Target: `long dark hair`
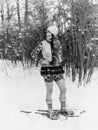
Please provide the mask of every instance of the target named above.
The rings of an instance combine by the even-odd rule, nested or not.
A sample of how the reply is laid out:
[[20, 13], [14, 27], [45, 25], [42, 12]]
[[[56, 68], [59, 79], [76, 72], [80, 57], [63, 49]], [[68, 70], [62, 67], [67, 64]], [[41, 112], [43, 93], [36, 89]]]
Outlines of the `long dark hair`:
[[51, 43], [50, 41], [51, 46], [51, 49], [54, 50], [54, 41], [53, 43], [54, 39], [54, 35], [52, 34]]
[[50, 41], [51, 46], [52, 58], [51, 64], [53, 65], [56, 61], [55, 62], [56, 59], [54, 57], [54, 35], [52, 33], [51, 43]]

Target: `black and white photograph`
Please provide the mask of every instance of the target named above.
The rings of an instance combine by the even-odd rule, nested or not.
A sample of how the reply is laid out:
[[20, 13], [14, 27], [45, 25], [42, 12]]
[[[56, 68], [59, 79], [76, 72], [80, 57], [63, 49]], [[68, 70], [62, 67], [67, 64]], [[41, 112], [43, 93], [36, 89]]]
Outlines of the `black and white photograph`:
[[98, 130], [98, 101], [97, 103], [98, 95], [98, 28], [98, 0], [0, 0], [0, 130]]

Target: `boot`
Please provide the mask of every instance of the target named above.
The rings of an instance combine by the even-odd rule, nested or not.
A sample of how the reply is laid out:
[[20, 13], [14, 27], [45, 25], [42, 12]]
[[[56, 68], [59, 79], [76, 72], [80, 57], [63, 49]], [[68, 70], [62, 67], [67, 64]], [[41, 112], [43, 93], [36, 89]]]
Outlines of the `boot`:
[[68, 116], [68, 112], [66, 108], [66, 104], [65, 101], [61, 101], [61, 110], [60, 108], [59, 113], [65, 116]]

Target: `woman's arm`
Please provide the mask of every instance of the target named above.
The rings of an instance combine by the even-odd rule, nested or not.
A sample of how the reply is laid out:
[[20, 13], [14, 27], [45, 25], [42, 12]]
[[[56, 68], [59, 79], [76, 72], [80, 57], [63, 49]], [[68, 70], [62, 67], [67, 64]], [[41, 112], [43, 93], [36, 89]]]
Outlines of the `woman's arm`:
[[42, 42], [40, 43], [39, 44], [31, 53], [31, 56], [34, 61], [36, 62], [37, 60], [38, 53], [41, 51], [42, 47]]

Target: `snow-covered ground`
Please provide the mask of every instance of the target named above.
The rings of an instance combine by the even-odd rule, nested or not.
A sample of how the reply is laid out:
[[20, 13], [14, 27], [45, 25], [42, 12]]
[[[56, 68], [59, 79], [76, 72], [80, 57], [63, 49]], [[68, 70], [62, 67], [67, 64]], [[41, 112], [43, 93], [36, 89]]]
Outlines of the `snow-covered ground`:
[[[77, 84], [76, 83], [72, 83], [69, 78], [65, 78], [65, 82], [67, 89], [67, 104], [68, 108], [72, 108], [79, 109], [87, 111], [79, 117], [77, 118], [69, 118], [65, 121], [57, 120], [56, 121], [50, 120], [45, 117], [43, 117], [34, 113], [37, 109], [47, 109], [47, 107], [45, 101], [45, 85], [43, 79], [40, 75], [39, 73], [39, 69], [29, 68], [28, 70], [26, 66], [23, 68], [21, 64], [19, 63], [16, 68], [13, 64], [12, 66], [9, 61], [0, 61], [0, 130], [66, 130], [97, 130], [98, 128], [98, 100], [97, 102], [98, 96], [98, 71], [96, 68], [95, 70], [91, 81], [88, 85], [87, 87], [83, 86], [79, 88], [77, 88]], [[60, 108], [59, 99], [59, 90], [55, 83], [54, 82], [53, 102], [54, 109], [55, 108]], [[24, 113], [19, 112], [22, 110], [31, 110], [34, 112], [33, 113], [29, 115]]]

